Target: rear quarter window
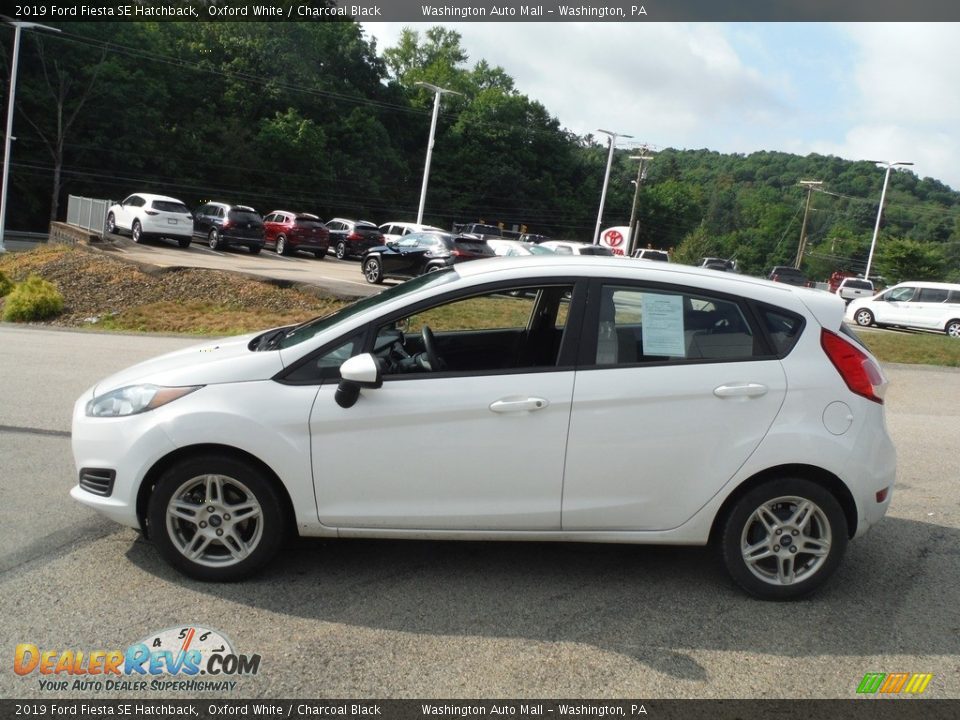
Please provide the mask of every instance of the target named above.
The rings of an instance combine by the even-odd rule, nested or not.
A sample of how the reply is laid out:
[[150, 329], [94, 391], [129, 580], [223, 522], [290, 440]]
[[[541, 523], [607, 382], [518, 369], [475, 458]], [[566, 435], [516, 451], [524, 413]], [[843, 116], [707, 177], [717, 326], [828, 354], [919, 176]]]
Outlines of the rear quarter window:
[[805, 322], [803, 317], [792, 312], [770, 306], [760, 305], [759, 311], [763, 327], [777, 356], [781, 358], [789, 354], [798, 341], [803, 329]]

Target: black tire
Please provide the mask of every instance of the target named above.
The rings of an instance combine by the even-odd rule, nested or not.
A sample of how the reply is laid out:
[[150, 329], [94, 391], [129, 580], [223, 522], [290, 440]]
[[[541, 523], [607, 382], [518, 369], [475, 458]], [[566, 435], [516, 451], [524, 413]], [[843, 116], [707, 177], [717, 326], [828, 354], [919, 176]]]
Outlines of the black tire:
[[[163, 558], [182, 573], [197, 580], [216, 582], [237, 581], [256, 573], [274, 557], [285, 537], [285, 518], [279, 493], [269, 479], [256, 467], [229, 455], [211, 454], [182, 460], [171, 467], [160, 477], [150, 499], [148, 517], [151, 538]], [[231, 517], [230, 507], [248, 507], [255, 504], [259, 514], [248, 511], [241, 517]], [[187, 558], [187, 552], [199, 549], [196, 559]], [[179, 507], [176, 514], [169, 513], [175, 500]]]
[[326, 256], [328, 251], [324, 250], [318, 250], [313, 252], [317, 260], [323, 260]]
[[220, 249], [221, 242], [219, 233], [217, 229], [214, 228], [209, 231], [208, 240], [208, 245], [211, 250], [216, 250]]
[[191, 238], [179, 238], [177, 241], [180, 248], [185, 249], [189, 247], [191, 243]]
[[379, 257], [375, 256], [370, 256], [364, 260], [362, 268], [364, 276], [368, 283], [375, 284], [383, 283], [383, 272], [382, 263]]
[[337, 259], [345, 259], [347, 256], [347, 247], [345, 241], [341, 240], [336, 243], [335, 248], [335, 255]]
[[107, 233], [112, 234], [116, 234], [117, 232], [114, 213], [110, 212], [107, 217], [105, 229]]
[[[723, 524], [720, 545], [723, 561], [732, 579], [749, 594], [765, 600], [792, 600], [808, 595], [824, 583], [838, 567], [848, 543], [848, 527], [845, 514], [834, 495], [821, 486], [803, 478], [779, 478], [767, 482], [746, 493], [731, 509]], [[749, 563], [745, 555], [752, 555], [754, 559]]]
[[857, 324], [862, 327], [869, 327], [875, 323], [875, 319], [873, 314], [870, 310], [864, 309], [860, 309], [855, 312], [854, 318]]
[[252, 246], [248, 246], [248, 251], [249, 249], [250, 254], [255, 255], [259, 254], [262, 250], [262, 246], [258, 245], [250, 245]]
[[144, 233], [143, 233], [141, 224], [139, 220], [134, 220], [131, 230], [131, 236], [134, 243], [139, 243], [143, 242], [146, 238]]
[[947, 336], [960, 339], [960, 319], [952, 319], [946, 323], [945, 332]]
[[290, 248], [287, 245], [285, 236], [279, 235], [276, 239], [275, 248], [276, 254], [286, 256], [291, 254]]

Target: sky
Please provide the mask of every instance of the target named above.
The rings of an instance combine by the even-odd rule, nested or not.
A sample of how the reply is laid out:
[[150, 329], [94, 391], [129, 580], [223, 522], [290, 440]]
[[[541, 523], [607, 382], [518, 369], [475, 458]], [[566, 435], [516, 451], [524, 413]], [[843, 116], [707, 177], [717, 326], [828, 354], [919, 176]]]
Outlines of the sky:
[[[960, 191], [960, 23], [928, 23], [488, 23], [437, 23], [459, 32], [471, 66], [481, 59], [503, 68], [514, 80], [518, 91], [539, 102], [568, 129], [582, 135], [602, 128], [635, 137], [618, 140], [618, 147], [703, 148], [728, 153], [748, 153], [762, 150], [836, 155], [849, 160], [911, 161], [918, 177], [933, 177]], [[396, 43], [403, 26], [422, 32], [435, 23], [364, 23], [367, 34], [376, 38], [379, 51]]]

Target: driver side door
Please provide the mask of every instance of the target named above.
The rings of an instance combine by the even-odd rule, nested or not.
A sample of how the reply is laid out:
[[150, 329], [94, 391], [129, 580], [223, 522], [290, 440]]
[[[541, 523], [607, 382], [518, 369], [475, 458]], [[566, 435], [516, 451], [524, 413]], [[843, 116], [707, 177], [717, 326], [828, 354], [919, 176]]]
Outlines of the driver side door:
[[[368, 350], [376, 350], [386, 368], [381, 388], [363, 390], [356, 404], [344, 410], [334, 402], [335, 384], [322, 385], [310, 418], [315, 484], [320, 521], [331, 527], [421, 530], [559, 530], [564, 459], [574, 380], [574, 348], [562, 344], [572, 310], [570, 285], [516, 289], [508, 288], [453, 299], [403, 315], [388, 317], [370, 329]], [[425, 370], [422, 325], [431, 327], [442, 370]]]

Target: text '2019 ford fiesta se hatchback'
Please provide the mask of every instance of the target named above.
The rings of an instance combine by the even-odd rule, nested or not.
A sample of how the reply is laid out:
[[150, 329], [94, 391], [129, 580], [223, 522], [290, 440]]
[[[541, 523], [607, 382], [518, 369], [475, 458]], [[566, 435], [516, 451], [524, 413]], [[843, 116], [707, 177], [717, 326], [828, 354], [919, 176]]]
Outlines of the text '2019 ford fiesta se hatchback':
[[678, 265], [617, 258], [543, 256], [479, 260], [418, 277], [307, 323], [197, 345], [136, 365], [96, 384], [75, 403], [72, 437], [79, 480], [71, 496], [125, 525], [144, 530], [169, 562], [190, 577], [218, 581], [245, 578], [272, 560], [289, 529], [303, 536], [607, 542], [694, 545], [714, 543], [735, 583], [756, 596], [775, 599], [802, 597], [820, 585], [836, 570], [847, 544], [881, 519], [891, 499], [896, 455], [885, 426], [883, 399], [886, 381], [875, 359], [842, 325], [844, 305], [839, 297], [802, 288]]

